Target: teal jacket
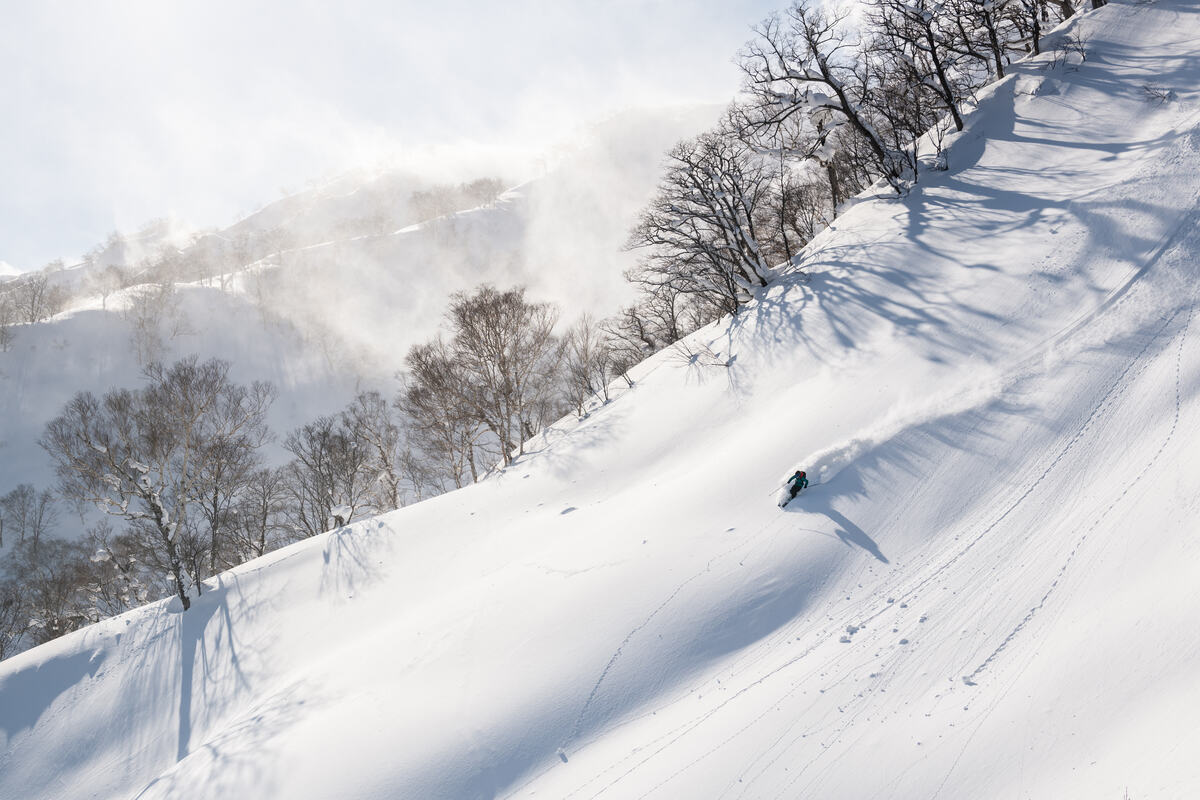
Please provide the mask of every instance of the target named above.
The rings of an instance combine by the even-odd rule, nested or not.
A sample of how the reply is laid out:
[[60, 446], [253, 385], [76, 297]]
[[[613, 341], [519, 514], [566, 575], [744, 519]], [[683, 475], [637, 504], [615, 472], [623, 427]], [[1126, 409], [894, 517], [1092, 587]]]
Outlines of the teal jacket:
[[801, 475], [799, 470], [792, 477], [788, 479], [789, 483], [796, 489], [801, 489], [806, 488], [809, 484], [807, 478]]

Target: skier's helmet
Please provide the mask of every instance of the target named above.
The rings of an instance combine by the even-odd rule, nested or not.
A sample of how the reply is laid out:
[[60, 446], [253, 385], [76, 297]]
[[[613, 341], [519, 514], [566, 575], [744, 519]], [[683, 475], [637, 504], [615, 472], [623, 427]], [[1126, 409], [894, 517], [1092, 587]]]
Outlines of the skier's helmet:
[[806, 477], [806, 472], [804, 471], [799, 471], [799, 476], [803, 478]]

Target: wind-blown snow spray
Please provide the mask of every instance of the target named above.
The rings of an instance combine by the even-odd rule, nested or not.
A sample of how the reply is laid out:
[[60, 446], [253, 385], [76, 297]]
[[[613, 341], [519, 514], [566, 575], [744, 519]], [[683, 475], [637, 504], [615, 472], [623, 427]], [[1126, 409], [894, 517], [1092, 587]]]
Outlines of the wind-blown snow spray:
[[1017, 374], [1001, 375], [993, 371], [982, 379], [977, 378], [952, 390], [927, 397], [915, 402], [899, 401], [873, 426], [859, 432], [856, 436], [828, 446], [811, 454], [797, 464], [790, 467], [787, 474], [780, 476], [781, 487], [777, 493], [776, 502], [781, 505], [789, 498], [788, 480], [797, 468], [805, 470], [811, 486], [828, 484], [846, 467], [856, 460], [906, 432], [939, 419], [963, 413], [995, 401], [1020, 378]]

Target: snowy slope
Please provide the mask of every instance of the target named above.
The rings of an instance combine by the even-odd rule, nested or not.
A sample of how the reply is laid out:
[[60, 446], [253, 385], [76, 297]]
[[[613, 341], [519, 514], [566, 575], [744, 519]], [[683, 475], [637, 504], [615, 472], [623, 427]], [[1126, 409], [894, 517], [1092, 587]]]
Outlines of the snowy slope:
[[[236, 381], [269, 380], [281, 391], [270, 421], [279, 435], [343, 406], [357, 389], [376, 388], [390, 392], [408, 349], [436, 332], [451, 294], [490, 280], [500, 286], [528, 283], [533, 297], [561, 302], [567, 321], [588, 310], [600, 315], [614, 313], [630, 291], [620, 274], [633, 256], [619, 251], [638, 209], [653, 189], [661, 154], [672, 142], [709, 124], [717, 112], [706, 107], [633, 111], [600, 125], [551, 171], [488, 207], [468, 210], [433, 223], [375, 236], [355, 236], [289, 250], [231, 281], [229, 293], [198, 284], [181, 284], [187, 332], [169, 340], [165, 361], [193, 353], [230, 360]], [[97, 392], [138, 385], [140, 370], [130, 346], [131, 326], [121, 317], [122, 299], [118, 294], [103, 302], [96, 296], [77, 300], [67, 312], [43, 324], [16, 326], [12, 350], [0, 354], [0, 495], [25, 482], [44, 489], [54, 483], [50, 463], [36, 443], [45, 425], [78, 390]], [[363, 215], [391, 211], [402, 217], [414, 181], [404, 173], [349, 176], [271, 203], [215, 236], [229, 238], [286, 225], [299, 239], [336, 228]], [[135, 265], [169, 243], [180, 245], [188, 234], [177, 222], [161, 221], [98, 252], [94, 265]], [[79, 289], [87, 285], [88, 265], [76, 265], [50, 275], [54, 283]], [[577, 246], [583, 255], [568, 261], [562, 253]], [[64, 523], [56, 533], [70, 536], [76, 526]]]
[[[530, 456], [485, 483], [306, 541], [220, 576], [187, 614], [166, 601], [88, 628], [0, 664], [0, 797], [260, 797], [851, 798], [1188, 797], [1200, 786], [1198, 661], [1200, 460], [1191, 444], [1200, 421], [1200, 343], [1194, 309], [1200, 153], [1200, 17], [1194, 4], [1162, 1], [1148, 5], [1111, 4], [1074, 22], [1090, 39], [1088, 60], [1077, 70], [1024, 64], [987, 94], [948, 154], [950, 171], [928, 176], [910, 198], [859, 204], [808, 251], [812, 281], [784, 280], [738, 319], [713, 325], [640, 367], [636, 386], [581, 422], [563, 421]], [[799, 464], [820, 480], [783, 512], [774, 505], [775, 486]], [[1175, 88], [1179, 102], [1148, 105], [1140, 88], [1148, 80]]]

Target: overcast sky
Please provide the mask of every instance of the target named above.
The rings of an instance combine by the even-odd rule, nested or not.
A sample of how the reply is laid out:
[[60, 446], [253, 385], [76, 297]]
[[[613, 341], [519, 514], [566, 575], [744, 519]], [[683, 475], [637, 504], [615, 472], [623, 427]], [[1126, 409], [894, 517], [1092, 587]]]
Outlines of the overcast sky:
[[222, 225], [310, 180], [359, 166], [385, 162], [450, 167], [504, 157], [518, 168], [584, 123], [638, 105], [726, 101], [739, 84], [732, 56], [749, 37], [749, 27], [781, 5], [781, 0], [569, 0], [314, 2], [132, 0], [71, 2], [0, 0], [0, 245], [0, 259], [27, 270], [80, 253], [116, 228], [131, 230], [150, 218], [174, 215], [198, 225]]

